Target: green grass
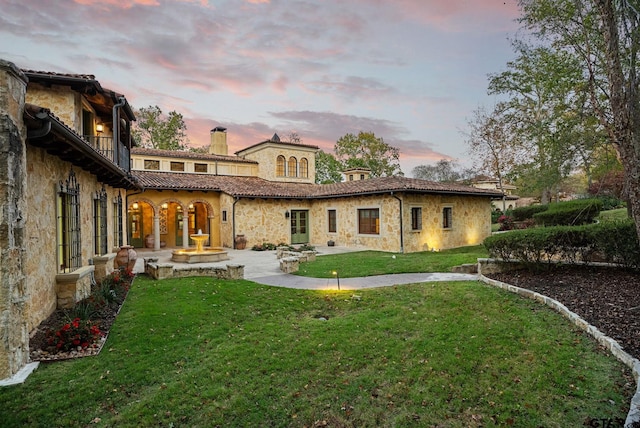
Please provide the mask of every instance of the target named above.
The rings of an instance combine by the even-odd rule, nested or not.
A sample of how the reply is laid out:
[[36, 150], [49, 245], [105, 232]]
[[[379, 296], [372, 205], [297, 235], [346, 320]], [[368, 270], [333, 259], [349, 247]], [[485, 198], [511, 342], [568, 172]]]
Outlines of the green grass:
[[333, 276], [332, 272], [337, 271], [341, 278], [370, 276], [375, 275], [405, 273], [430, 272], [450, 272], [453, 266], [469, 263], [477, 263], [477, 258], [488, 257], [488, 253], [484, 247], [480, 246], [465, 247], [437, 252], [423, 252], [402, 254], [376, 251], [364, 251], [345, 254], [323, 255], [317, 257], [315, 262], [302, 263], [296, 275], [321, 278], [329, 278]]
[[553, 427], [582, 426], [588, 418], [625, 418], [631, 390], [621, 391], [624, 367], [554, 312], [538, 303], [474, 282], [420, 284], [364, 290], [357, 293], [306, 291], [263, 286], [247, 281], [225, 281], [202, 278], [155, 281], [142, 276], [136, 279], [102, 353], [95, 357], [43, 365], [22, 385], [0, 388], [0, 412], [3, 427], [98, 426], [138, 427], [143, 426], [225, 427], [268, 426], [310, 427], [325, 420], [328, 426], [434, 426], [453, 427], [484, 426]]
[[601, 211], [598, 218], [601, 221], [617, 221], [629, 219], [628, 215], [627, 208], [620, 208], [618, 209], [603, 211]]

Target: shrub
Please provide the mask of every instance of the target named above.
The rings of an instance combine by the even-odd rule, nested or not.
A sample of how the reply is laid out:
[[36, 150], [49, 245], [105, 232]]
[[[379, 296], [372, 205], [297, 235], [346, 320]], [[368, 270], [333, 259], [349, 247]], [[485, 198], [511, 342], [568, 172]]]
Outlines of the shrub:
[[49, 330], [47, 337], [47, 343], [58, 351], [68, 351], [79, 348], [84, 349], [98, 340], [102, 335], [101, 330], [92, 322], [87, 320], [83, 320], [76, 318], [71, 321], [64, 324], [58, 329], [54, 330]]
[[500, 258], [506, 261], [517, 261], [532, 266], [559, 261], [571, 264], [579, 262], [589, 262], [596, 251], [602, 254], [607, 261], [618, 264], [624, 267], [636, 269], [640, 268], [640, 246], [633, 221], [626, 221], [576, 226], [560, 226], [520, 230], [488, 237], [483, 243], [492, 257]]
[[499, 223], [500, 227], [499, 226], [499, 231], [506, 231], [514, 229], [514, 225], [513, 220], [510, 216], [506, 215], [502, 215], [498, 218], [497, 222]]
[[259, 251], [276, 250], [277, 246], [275, 244], [266, 242], [261, 244], [257, 244], [252, 247], [252, 250], [257, 251]]
[[296, 249], [294, 250], [297, 251], [301, 252], [304, 251], [314, 251], [315, 249], [315, 247], [309, 244], [304, 244], [302, 245]]
[[544, 226], [567, 225], [576, 225], [593, 223], [595, 218], [597, 217], [602, 208], [602, 202], [597, 199], [583, 199], [581, 200], [576, 200], [549, 205], [548, 209], [533, 215], [536, 224]]
[[515, 221], [524, 221], [533, 218], [534, 214], [545, 211], [550, 207], [547, 205], [530, 205], [532, 206], [520, 207], [513, 209], [511, 213]]

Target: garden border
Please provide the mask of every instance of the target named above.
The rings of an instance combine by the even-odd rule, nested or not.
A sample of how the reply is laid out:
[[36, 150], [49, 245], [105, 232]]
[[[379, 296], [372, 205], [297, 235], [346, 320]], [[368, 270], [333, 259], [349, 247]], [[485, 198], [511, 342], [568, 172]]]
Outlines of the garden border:
[[489, 278], [483, 275], [482, 270], [484, 266], [486, 271], [490, 271], [492, 267], [499, 267], [504, 270], [505, 265], [519, 266], [517, 263], [509, 263], [498, 259], [478, 258], [478, 276], [479, 280], [489, 285], [535, 300], [552, 308], [595, 339], [611, 353], [616, 358], [631, 369], [636, 382], [636, 391], [630, 402], [630, 408], [625, 421], [625, 427], [631, 427], [640, 424], [640, 361], [624, 351], [620, 345], [613, 339], [605, 335], [597, 328], [589, 323], [577, 314], [571, 311], [563, 304], [556, 300], [531, 290], [519, 287]]

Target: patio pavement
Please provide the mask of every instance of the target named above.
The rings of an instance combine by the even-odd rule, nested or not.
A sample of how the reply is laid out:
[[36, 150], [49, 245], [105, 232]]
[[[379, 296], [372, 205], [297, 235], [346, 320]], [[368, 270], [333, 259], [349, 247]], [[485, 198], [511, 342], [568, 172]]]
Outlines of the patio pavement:
[[[276, 251], [260, 251], [226, 249], [230, 260], [212, 263], [200, 263], [196, 266], [217, 267], [224, 267], [228, 264], [237, 264], [244, 265], [244, 278], [260, 284], [290, 288], [319, 290], [338, 289], [338, 278], [313, 278], [287, 274], [280, 271], [279, 262], [276, 257]], [[413, 273], [409, 274], [382, 275], [356, 278], [339, 278], [340, 290], [353, 290], [422, 282], [475, 280], [479, 277], [474, 274], [442, 273]], [[135, 273], [144, 273], [144, 257], [157, 257], [159, 263], [172, 263], [177, 270], [181, 266], [193, 268], [194, 264], [176, 263], [171, 260], [172, 249], [164, 249], [157, 251], [150, 249], [135, 249], [139, 256], [134, 269]], [[336, 254], [367, 250], [367, 248], [316, 246], [317, 257], [329, 254]]]

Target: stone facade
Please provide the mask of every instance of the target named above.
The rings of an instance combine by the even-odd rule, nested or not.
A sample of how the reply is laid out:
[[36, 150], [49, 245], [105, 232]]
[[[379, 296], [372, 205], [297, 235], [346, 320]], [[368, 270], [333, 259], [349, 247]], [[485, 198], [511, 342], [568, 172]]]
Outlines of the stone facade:
[[26, 282], [25, 255], [25, 233], [27, 229], [25, 221], [27, 202], [24, 192], [26, 185], [26, 161], [24, 141], [26, 137], [26, 128], [22, 121], [26, 87], [26, 77], [12, 64], [0, 60], [0, 379], [12, 376], [26, 364], [29, 356], [27, 319], [25, 312], [29, 301], [29, 292]]
[[[0, 60], [0, 379], [11, 377], [29, 361], [29, 333], [58, 307], [70, 307], [89, 295], [95, 272], [94, 258], [98, 262], [100, 275], [107, 275], [113, 269], [108, 264], [120, 242], [126, 235], [126, 191], [136, 187], [119, 164], [94, 148], [82, 135], [95, 126], [96, 118], [92, 102], [99, 102], [109, 113], [100, 118], [101, 123], [112, 121], [110, 90], [91, 101], [80, 91], [87, 90], [87, 96], [95, 96], [95, 80], [86, 76], [86, 86], [74, 85], [84, 77], [21, 71], [11, 63]], [[69, 204], [63, 215], [60, 190], [71, 176], [78, 187], [77, 205]], [[71, 247], [71, 241], [78, 242], [76, 263], [68, 263], [62, 268], [61, 248]], [[94, 205], [106, 199], [106, 228], [100, 228]], [[78, 232], [62, 232], [63, 218], [76, 218], [76, 212], [70, 207], [77, 207]], [[61, 83], [45, 87], [38, 84], [37, 80], [51, 78]], [[107, 238], [106, 245], [96, 245], [98, 234]], [[118, 232], [118, 216], [122, 219], [122, 232]], [[65, 78], [75, 83], [64, 87]], [[133, 115], [126, 111], [127, 119]], [[120, 150], [124, 142], [118, 141]]]
[[[259, 171], [257, 176], [266, 180], [273, 181], [282, 181], [298, 183], [315, 183], [315, 154], [319, 148], [312, 146], [307, 146], [299, 144], [278, 144], [271, 142], [264, 142], [255, 146], [238, 152], [243, 158], [255, 161], [259, 164]], [[288, 162], [291, 157], [295, 158], [299, 163], [303, 158], [307, 160], [308, 169], [308, 173], [306, 177], [300, 176], [291, 176], [286, 172], [284, 177], [276, 175], [276, 161], [279, 155], [285, 157], [285, 171], [288, 171]]]
[[[26, 198], [29, 207], [40, 207], [36, 209], [28, 209], [26, 217], [26, 233], [25, 248], [26, 252], [25, 267], [29, 274], [26, 281], [30, 296], [27, 313], [28, 326], [30, 331], [56, 309], [58, 300], [56, 293], [58, 288], [56, 274], [60, 274], [57, 257], [58, 249], [57, 229], [56, 188], [59, 183], [65, 181], [72, 169], [80, 186], [81, 226], [81, 259], [83, 265], [88, 266], [95, 256], [93, 196], [104, 188], [107, 195], [107, 228], [109, 253], [115, 252], [117, 246], [113, 243], [115, 207], [111, 201], [120, 194], [124, 197], [124, 191], [113, 188], [97, 181], [95, 176], [86, 171], [73, 167], [69, 163], [48, 155], [44, 149], [27, 146], [27, 175]], [[126, 221], [123, 221], [123, 232], [126, 233]], [[125, 220], [124, 206], [122, 215]]]

